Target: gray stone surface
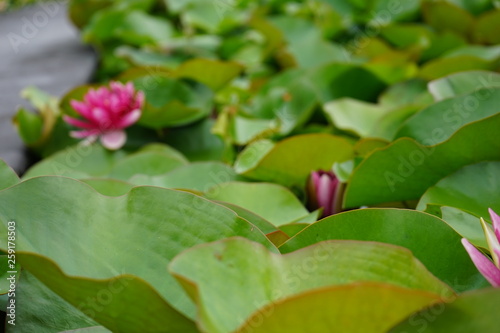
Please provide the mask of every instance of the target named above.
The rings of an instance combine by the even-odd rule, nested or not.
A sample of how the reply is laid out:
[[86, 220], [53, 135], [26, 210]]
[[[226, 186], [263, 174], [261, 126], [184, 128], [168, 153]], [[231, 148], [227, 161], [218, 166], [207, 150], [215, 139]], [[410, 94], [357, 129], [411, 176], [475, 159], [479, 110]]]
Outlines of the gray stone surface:
[[20, 105], [29, 105], [18, 95], [25, 86], [34, 85], [51, 94], [60, 96], [75, 86], [89, 81], [96, 64], [96, 57], [94, 53], [89, 47], [82, 45], [78, 31], [66, 17], [66, 8], [60, 1], [26, 7], [17, 11], [0, 13], [0, 159], [4, 160], [20, 174], [27, 166], [30, 161], [23, 145], [11, 123], [11, 119]]

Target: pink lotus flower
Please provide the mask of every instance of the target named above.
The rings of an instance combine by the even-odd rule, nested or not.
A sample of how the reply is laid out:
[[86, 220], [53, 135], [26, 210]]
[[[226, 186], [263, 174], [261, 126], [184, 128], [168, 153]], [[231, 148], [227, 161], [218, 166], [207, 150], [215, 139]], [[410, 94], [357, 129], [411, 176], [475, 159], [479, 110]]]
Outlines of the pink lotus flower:
[[493, 223], [493, 231], [491, 228], [482, 218], [480, 219], [486, 238], [492, 259], [491, 260], [470, 243], [467, 239], [463, 238], [462, 243], [469, 254], [473, 262], [482, 275], [489, 281], [492, 286], [496, 287], [500, 287], [500, 264], [499, 260], [500, 256], [500, 217], [493, 210], [489, 209], [489, 212]]
[[312, 209], [323, 208], [323, 212], [322, 216], [325, 217], [335, 214], [341, 211], [341, 207], [342, 193], [344, 186], [338, 179], [333, 172], [319, 170], [321, 171], [312, 172], [310, 178], [308, 187], [310, 200], [310, 206]]
[[136, 92], [132, 83], [123, 84], [118, 82], [110, 82], [110, 87], [102, 87], [96, 90], [90, 89], [84, 98], [84, 102], [72, 100], [71, 105], [79, 115], [85, 119], [81, 120], [64, 115], [63, 120], [69, 124], [83, 129], [79, 131], [73, 131], [69, 134], [75, 138], [81, 139], [86, 138], [87, 143], [92, 143], [99, 137], [103, 146], [109, 149], [114, 150], [121, 148], [126, 143], [126, 134], [124, 129], [130, 126], [138, 121], [141, 115], [144, 101], [144, 93], [141, 91]]

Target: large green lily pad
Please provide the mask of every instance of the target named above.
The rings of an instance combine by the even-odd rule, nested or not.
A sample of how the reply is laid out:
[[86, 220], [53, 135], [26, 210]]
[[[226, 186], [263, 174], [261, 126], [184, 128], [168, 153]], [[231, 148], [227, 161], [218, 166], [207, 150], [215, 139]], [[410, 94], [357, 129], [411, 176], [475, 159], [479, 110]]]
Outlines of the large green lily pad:
[[497, 129], [500, 125], [500, 113], [493, 116], [471, 123], [461, 128], [446, 141], [435, 146], [425, 146], [407, 138], [401, 138], [390, 145], [375, 151], [359, 164], [353, 172], [346, 189], [344, 201], [344, 206], [350, 208], [379, 203], [417, 199], [430, 187], [446, 176], [458, 170], [466, 165], [490, 160], [491, 161], [500, 160], [500, 133]]
[[244, 322], [254, 311], [275, 301], [306, 291], [326, 286], [341, 285], [359, 281], [367, 281], [382, 282], [408, 288], [427, 291], [449, 297], [453, 294], [450, 288], [430, 274], [420, 262], [414, 258], [408, 250], [380, 243], [347, 241], [324, 242], [284, 256], [274, 254], [259, 244], [240, 238], [234, 238], [193, 248], [179, 255], [170, 265], [170, 270], [194, 300], [199, 304], [199, 325], [205, 332], [232, 332]]
[[292, 222], [309, 214], [308, 210], [302, 204], [295, 196], [295, 195], [286, 188], [277, 184], [267, 183], [230, 182], [217, 185], [207, 190], [205, 196], [210, 199], [228, 202], [246, 209], [264, 218], [276, 226], [280, 226]]
[[463, 333], [477, 332], [488, 333], [494, 333], [498, 332], [498, 317], [494, 310], [500, 306], [500, 289], [484, 289], [486, 290], [477, 291], [464, 294], [453, 300], [448, 303], [433, 305], [417, 313], [412, 315], [406, 320], [389, 331], [391, 333], [398, 333], [402, 332], [413, 333], [424, 331], [430, 333], [440, 333], [444, 332]]
[[482, 162], [477, 164], [466, 166], [458, 171], [443, 179], [427, 190], [420, 200], [417, 209], [424, 210], [428, 204], [435, 204], [443, 206], [450, 206], [465, 210], [489, 220], [488, 208], [491, 208], [500, 213], [500, 202], [497, 197], [500, 192], [500, 162]]
[[[5, 232], [8, 221], [15, 221], [17, 236], [16, 250], [19, 262], [40, 280], [65, 298], [75, 291], [75, 298], [66, 299], [75, 306], [81, 294], [77, 291], [79, 283], [90, 283], [89, 288], [95, 287], [89, 280], [106, 280], [129, 274], [147, 282], [139, 283], [157, 293], [176, 309], [190, 317], [194, 317], [194, 306], [166, 270], [166, 266], [176, 254], [195, 245], [231, 236], [244, 236], [257, 241], [278, 252], [262, 232], [227, 208], [190, 193], [154, 187], [136, 187], [122, 197], [109, 197], [103, 196], [84, 183], [72, 179], [60, 177], [37, 177], [0, 192], [0, 231]], [[95, 313], [95, 320], [109, 328], [122, 318], [114, 317], [115, 322], [108, 322], [111, 313], [105, 311]], [[46, 273], [50, 262], [54, 263], [53, 275]], [[7, 248], [6, 239], [1, 239], [0, 247], [3, 251]], [[142, 311], [149, 311], [145, 308], [135, 308], [138, 317]], [[58, 239], [47, 243], [47, 239]]]
[[328, 170], [332, 167], [334, 162], [340, 162], [345, 161], [353, 157], [352, 145], [344, 138], [326, 134], [307, 134], [303, 135], [298, 135], [284, 140], [274, 145], [268, 141], [259, 141], [247, 147], [239, 156], [235, 164], [235, 168], [236, 172], [250, 178], [265, 181], [272, 181], [287, 186], [297, 185], [302, 187], [311, 172], [320, 169]]
[[412, 290], [381, 283], [370, 283], [364, 282], [338, 286], [331, 286], [307, 292], [278, 301], [255, 312], [237, 332], [241, 333], [245, 332], [278, 333], [284, 332], [295, 333], [311, 332], [320, 333], [342, 332], [357, 333], [386, 333], [388, 329], [412, 313], [439, 300], [439, 296], [428, 292]]
[[383, 242], [405, 247], [411, 250], [415, 256], [435, 275], [456, 289], [471, 289], [488, 285], [472, 263], [461, 243], [461, 236], [450, 227], [442, 220], [429, 214], [411, 210], [391, 209], [361, 209], [334, 215], [312, 224], [280, 247], [281, 253], [288, 253], [325, 240], [346, 239]]

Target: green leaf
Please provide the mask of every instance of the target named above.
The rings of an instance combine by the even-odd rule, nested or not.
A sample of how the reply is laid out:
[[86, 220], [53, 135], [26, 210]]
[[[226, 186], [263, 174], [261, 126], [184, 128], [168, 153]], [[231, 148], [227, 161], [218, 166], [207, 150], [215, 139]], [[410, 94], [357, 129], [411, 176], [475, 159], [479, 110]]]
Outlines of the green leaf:
[[310, 223], [290, 223], [292, 224], [288, 224], [280, 226], [280, 230], [281, 230], [291, 237], [295, 236], [297, 234], [310, 225]]
[[214, 128], [214, 133], [219, 135], [224, 139], [237, 145], [245, 145], [259, 138], [271, 136], [279, 131], [278, 121], [274, 120], [251, 118], [237, 114], [234, 114], [230, 111], [224, 111], [219, 116], [216, 126]]
[[175, 70], [174, 75], [180, 78], [189, 78], [206, 85], [215, 91], [219, 90], [230, 81], [239, 75], [244, 70], [243, 66], [235, 62], [225, 62], [217, 60], [203, 59], [194, 59], [185, 62]]
[[421, 79], [416, 78], [395, 84], [389, 87], [379, 96], [378, 100], [379, 104], [389, 107], [401, 107], [411, 105], [425, 106], [433, 102], [432, 97], [427, 90], [427, 82]]
[[279, 142], [273, 146], [268, 141], [258, 142], [248, 146], [240, 155], [235, 164], [235, 168], [236, 172], [250, 178], [265, 181], [272, 181], [287, 186], [291, 186], [295, 185], [303, 187], [307, 178], [311, 172], [319, 169], [328, 170], [332, 167], [334, 162], [340, 162], [348, 160], [353, 157], [353, 152], [351, 144], [343, 138], [326, 134], [307, 134], [305, 135], [297, 135]]
[[234, 170], [227, 165], [219, 162], [200, 162], [178, 167], [174, 170], [162, 175], [158, 175], [148, 176], [143, 174], [134, 176], [129, 181], [136, 185], [149, 185], [169, 188], [188, 189], [203, 192], [207, 191], [211, 188], [220, 184], [236, 180], [237, 176]]
[[68, 4], [68, 14], [73, 24], [80, 29], [88, 24], [93, 15], [100, 10], [107, 7], [112, 5], [114, 1], [108, 0], [71, 0]]
[[361, 137], [370, 137], [375, 129], [377, 120], [387, 113], [387, 109], [375, 104], [368, 103], [353, 99], [347, 98], [341, 98], [324, 105], [324, 109], [327, 116], [334, 125], [339, 129], [352, 131]]
[[434, 80], [458, 72], [476, 70], [495, 70], [495, 65], [491, 62], [475, 56], [465, 55], [459, 56], [439, 58], [428, 62], [422, 66], [418, 75], [420, 77], [427, 80]]
[[85, 315], [80, 311], [52, 291], [38, 280], [29, 272], [24, 269], [16, 286], [16, 323], [15, 327], [10, 326], [7, 332], [11, 333], [51, 333], [92, 326], [98, 325], [95, 321]]
[[392, 44], [401, 49], [407, 49], [411, 47], [418, 49], [425, 49], [430, 46], [433, 35], [432, 31], [428, 29], [428, 27], [423, 25], [409, 24], [392, 24], [382, 28], [381, 33], [382, 37]]
[[[275, 248], [259, 230], [227, 208], [186, 192], [153, 187], [135, 187], [125, 195], [118, 197], [104, 197], [87, 185], [73, 179], [58, 177], [40, 177], [25, 181], [0, 193], [0, 232], [5, 232], [7, 221], [15, 220], [17, 235], [16, 251], [18, 262], [46, 284], [55, 283], [49, 287], [65, 298], [70, 293], [70, 289], [77, 286], [77, 281], [87, 281], [91, 279], [111, 279], [124, 274], [130, 274], [144, 280], [176, 309], [193, 318], [194, 307], [170, 275], [160, 270], [179, 252], [194, 245], [233, 236], [244, 236], [261, 243], [277, 252]], [[57, 281], [48, 273], [47, 261], [53, 261], [62, 271]], [[105, 311], [97, 313], [95, 318], [99, 322], [112, 314]], [[7, 248], [6, 239], [0, 239], [0, 249]], [[134, 310], [150, 314], [145, 306]], [[58, 239], [58, 242], [46, 242], [50, 239]], [[76, 298], [69, 302], [77, 306]], [[58, 285], [65, 288], [55, 290]], [[123, 320], [120, 316], [113, 320]], [[63, 273], [71, 277], [65, 278]]]
[[19, 178], [13, 169], [2, 160], [0, 158], [0, 190], [7, 188], [16, 184], [21, 180]]
[[445, 206], [441, 207], [434, 205], [440, 212], [441, 218], [459, 234], [467, 239], [476, 246], [481, 247], [487, 251], [489, 251], [489, 247], [485, 238], [485, 235], [478, 216], [473, 215], [457, 208]]
[[487, 11], [493, 9], [493, 2], [489, 0], [479, 0], [475, 1], [461, 0], [446, 0], [446, 1], [464, 9], [472, 14], [476, 15], [480, 14], [485, 11]]
[[17, 112], [13, 119], [13, 122], [17, 129], [21, 138], [26, 145], [31, 145], [35, 144], [40, 140], [43, 130], [43, 120], [40, 116], [29, 111], [21, 107]]
[[497, 7], [497, 9], [488, 12], [479, 17], [475, 26], [474, 33], [474, 41], [481, 44], [486, 43], [494, 45], [500, 43], [500, 38], [496, 32], [500, 27], [500, 11]]
[[170, 77], [166, 74], [153, 72], [145, 75], [135, 75], [130, 72], [124, 74], [120, 77], [122, 80], [129, 79], [133, 80], [136, 89], [144, 91], [146, 99], [146, 101], [139, 124], [156, 129], [185, 125], [192, 123], [205, 117], [211, 112], [213, 93], [209, 88], [202, 84], [190, 84]]
[[208, 199], [228, 202], [246, 209], [264, 218], [276, 226], [286, 224], [309, 214], [309, 213], [298, 199], [286, 188], [276, 184], [266, 183], [256, 183], [230, 182], [217, 185], [207, 191], [205, 195]]
[[442, 179], [436, 184], [427, 190], [418, 203], [417, 209], [422, 210], [429, 204], [435, 204], [443, 206], [450, 206], [462, 209], [489, 220], [488, 207], [500, 213], [500, 203], [498, 199], [498, 193], [500, 193], [500, 162], [484, 162], [466, 166], [454, 173]]
[[411, 210], [391, 209], [361, 209], [334, 215], [319, 221], [308, 227], [280, 247], [281, 253], [288, 253], [311, 245], [321, 241], [338, 239], [383, 242], [404, 247], [408, 249], [437, 277], [457, 290], [473, 289], [487, 285], [487, 283], [472, 263], [469, 256], [461, 244], [461, 236], [440, 219], [429, 214]]
[[265, 234], [269, 234], [278, 231], [279, 229], [267, 220], [251, 211], [237, 205], [228, 202], [220, 201], [214, 201], [230, 209], [235, 212], [239, 216], [244, 219], [251, 223], [261, 230]]
[[59, 175], [79, 179], [102, 177], [109, 177], [122, 180], [127, 180], [137, 174], [143, 174], [152, 176], [163, 174], [176, 168], [187, 164], [188, 162], [184, 156], [174, 149], [166, 145], [154, 144], [147, 145], [137, 152], [129, 155], [122, 151], [110, 152], [98, 144], [87, 146], [81, 144], [69, 148], [54, 155], [40, 162], [34, 166], [24, 175], [24, 179], [45, 175]]
[[[60, 120], [58, 119], [60, 112], [59, 103], [58, 99], [33, 86], [29, 86], [21, 91], [21, 96], [32, 104], [37, 111], [36, 115], [21, 107], [13, 119], [13, 123], [25, 144], [37, 150], [42, 150], [50, 149], [54, 136], [58, 136], [60, 129]], [[58, 137], [58, 141], [66, 141]], [[48, 148], [44, 147], [47, 144]]]
[[[386, 83], [369, 70], [359, 66], [347, 64], [332, 63], [325, 66], [321, 66], [310, 71], [309, 73], [311, 82], [315, 85], [319, 98], [322, 103], [326, 103], [338, 98], [344, 97], [348, 97], [365, 101], [374, 102], [382, 91], [386, 88]], [[363, 90], [359, 86], [360, 82], [363, 82]]]
[[[227, 27], [231, 27], [243, 21], [245, 18], [244, 12], [236, 8], [237, 5], [235, 1], [229, 0], [214, 2], [209, 2], [201, 0], [190, 0], [186, 1], [169, 1], [169, 6], [175, 7], [174, 11], [181, 11], [181, 15], [183, 20], [187, 25], [200, 28], [211, 33], [221, 32]], [[182, 5], [172, 5], [173, 2], [178, 2]]]
[[342, 98], [326, 104], [324, 108], [326, 115], [337, 128], [353, 132], [361, 137], [379, 138], [388, 140], [392, 140], [399, 127], [405, 120], [416, 112], [416, 107], [404, 107], [400, 109], [392, 109], [382, 105], [372, 104], [352, 99]]
[[134, 185], [120, 180], [113, 179], [93, 178], [86, 179], [80, 180], [83, 182], [94, 188], [95, 190], [104, 195], [111, 196], [120, 196], [125, 194], [129, 192]]
[[95, 327], [91, 327], [73, 330], [61, 332], [58, 333], [110, 333], [112, 332], [103, 327], [99, 326], [93, 326]]
[[455, 73], [455, 74], [435, 80], [429, 83], [429, 90], [437, 102], [438, 101], [468, 93], [475, 91], [477, 93], [482, 88], [493, 88], [500, 87], [500, 74], [494, 72], [480, 71], [467, 71], [465, 72]]
[[30, 271], [49, 288], [58, 294], [64, 299], [74, 305], [85, 314], [114, 332], [170, 332], [197, 332], [195, 324], [168, 304], [149, 283], [133, 275], [123, 274], [110, 279], [90, 279], [86, 277], [75, 277], [64, 274], [55, 262], [41, 255], [21, 252], [17, 254], [18, 259], [22, 264], [24, 268]]
[[442, 1], [440, 2], [435, 2], [427, 1], [422, 4], [422, 11], [425, 22], [438, 31], [451, 31], [456, 33], [459, 35], [467, 37], [473, 29], [474, 19], [470, 13], [463, 9], [451, 3]]
[[468, 124], [459, 130], [446, 141], [435, 146], [424, 146], [411, 139], [405, 138], [400, 139], [386, 147], [375, 151], [359, 164], [353, 173], [347, 186], [344, 199], [344, 207], [350, 208], [379, 203], [418, 199], [430, 187], [446, 176], [458, 170], [466, 165], [491, 160], [491, 161], [500, 160], [500, 134], [497, 130], [500, 125], [500, 114]]
[[412, 313], [439, 300], [438, 296], [431, 293], [403, 288], [387, 284], [362, 282], [353, 284], [327, 287], [303, 293], [284, 299], [260, 309], [249, 317], [244, 325], [235, 332], [240, 333], [246, 332], [277, 333], [285, 332], [292, 333], [312, 332], [319, 333], [344, 332], [355, 333], [384, 333], [395, 324], [398, 323]]
[[462, 46], [467, 45], [465, 38], [456, 34], [456, 33], [449, 31], [445, 31], [437, 34], [431, 38], [431, 44], [428, 49], [423, 51], [421, 57], [421, 61], [424, 62], [437, 58], [450, 51], [458, 48]]
[[437, 333], [445, 332], [462, 333], [478, 332], [487, 333], [494, 333], [498, 332], [498, 317], [493, 309], [497, 309], [500, 305], [500, 289], [487, 289], [463, 294], [451, 302], [443, 304], [436, 304], [417, 313], [412, 315], [406, 320], [389, 331], [391, 333], [398, 333], [403, 332], [412, 333], [416, 332]]
[[348, 60], [348, 53], [342, 46], [325, 40], [322, 35], [320, 29], [311, 22], [302, 18], [282, 15], [282, 16], [273, 17], [271, 21], [283, 34], [287, 43], [287, 47], [297, 66], [303, 68], [312, 68], [328, 64], [334, 62], [344, 62]]
[[[245, 114], [260, 118], [270, 119], [274, 119], [279, 126], [279, 133], [285, 135], [309, 121], [317, 105], [317, 91], [314, 83], [304, 76], [304, 71], [293, 69], [295, 70], [289, 70], [277, 75], [263, 86], [254, 97], [251, 101], [249, 106], [244, 110]], [[235, 126], [235, 136], [241, 135], [236, 122]], [[272, 123], [266, 126], [271, 128]]]
[[[376, 243], [345, 241], [324, 242], [284, 256], [273, 254], [260, 245], [240, 238], [234, 238], [197, 247], [184, 252], [174, 259], [170, 265], [170, 270], [197, 303], [200, 310], [199, 317], [201, 330], [208, 332], [232, 332], [237, 328], [255, 311], [278, 300], [307, 291], [327, 286], [342, 285], [362, 281], [382, 282], [408, 288], [446, 295], [453, 295], [451, 289], [429, 273], [421, 263], [413, 257], [407, 249]], [[219, 280], [222, 275], [225, 279]]]
[[155, 66], [160, 66], [163, 68], [174, 69], [180, 65], [183, 61], [184, 57], [180, 55], [176, 56], [177, 55], [159, 53], [146, 49], [140, 49], [132, 47], [125, 45], [116, 48], [114, 55], [118, 57], [126, 60], [133, 66], [144, 66], [148, 67]]
[[139, 10], [134, 10], [109, 8], [101, 10], [94, 15], [89, 25], [86, 26], [83, 32], [83, 37], [85, 41], [101, 45], [111, 41], [117, 40], [123, 43], [139, 46], [152, 44], [157, 45], [166, 42], [173, 33], [173, 28], [168, 20], [157, 16], [153, 16]]
[[212, 119], [207, 119], [184, 127], [171, 129], [166, 134], [164, 141], [171, 146], [180, 151], [191, 161], [222, 160], [225, 158], [225, 150], [226, 148], [222, 140], [211, 132], [214, 122]]
[[467, 55], [476, 57], [493, 63], [500, 58], [500, 46], [490, 46], [492, 47], [485, 46], [471, 45], [467, 45], [450, 51], [444, 54], [443, 58], [449, 57], [462, 56]]
[[463, 126], [472, 122], [483, 119], [498, 113], [497, 107], [500, 102], [500, 87], [496, 88], [480, 88], [470, 93], [440, 101], [420, 111], [402, 125], [396, 135], [396, 138], [408, 137], [414, 139], [421, 144], [430, 145], [435, 145], [443, 142], [447, 140]]
[[24, 174], [23, 179], [33, 178], [34, 177], [48, 175], [56, 175], [69, 177], [78, 179], [105, 176], [110, 172], [114, 164], [126, 155], [123, 151], [111, 151], [107, 150], [100, 145], [96, 144], [88, 146], [79, 144], [61, 151], [39, 162], [33, 166]]
[[151, 151], [142, 151], [128, 156], [122, 159], [115, 164], [109, 173], [109, 177], [126, 181], [137, 175], [155, 176], [164, 174], [177, 168], [187, 165], [186, 160], [167, 154]]

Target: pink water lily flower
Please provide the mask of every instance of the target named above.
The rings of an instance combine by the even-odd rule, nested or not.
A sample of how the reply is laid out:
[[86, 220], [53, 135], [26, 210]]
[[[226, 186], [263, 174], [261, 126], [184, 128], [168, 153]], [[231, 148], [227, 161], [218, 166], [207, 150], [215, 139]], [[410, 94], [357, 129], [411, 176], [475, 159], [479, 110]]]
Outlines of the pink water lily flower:
[[74, 138], [83, 139], [90, 143], [99, 138], [103, 146], [111, 150], [115, 150], [120, 148], [126, 143], [126, 134], [124, 129], [132, 125], [138, 121], [141, 116], [144, 99], [144, 93], [141, 91], [136, 91], [132, 83], [123, 84], [118, 82], [110, 82], [109, 87], [102, 87], [96, 90], [91, 88], [84, 97], [84, 101], [71, 100], [71, 105], [79, 115], [85, 119], [76, 119], [66, 115], [62, 118], [69, 124], [82, 129], [78, 131], [73, 131], [69, 134]]
[[495, 213], [492, 209], [488, 209], [492, 220], [493, 230], [482, 218], [480, 219], [486, 238], [492, 259], [490, 259], [470, 243], [467, 239], [463, 238], [462, 243], [469, 254], [473, 262], [482, 275], [489, 281], [492, 286], [496, 287], [500, 287], [500, 264], [499, 260], [500, 256], [500, 216]]
[[343, 184], [338, 179], [333, 172], [320, 170], [311, 173], [308, 189], [310, 200], [310, 205], [312, 209], [323, 208], [323, 218], [334, 214], [340, 212], [341, 208], [341, 193], [343, 190]]

